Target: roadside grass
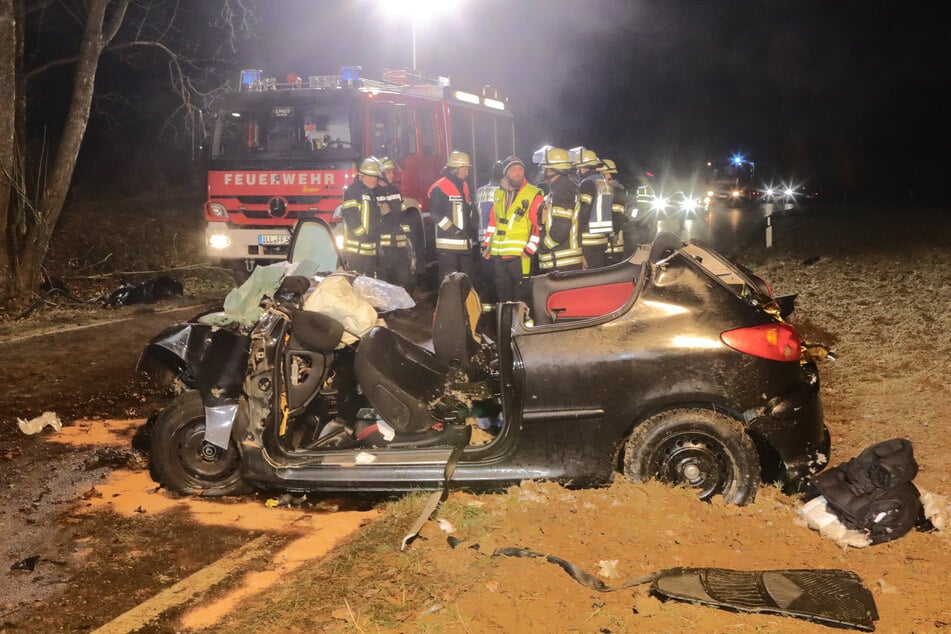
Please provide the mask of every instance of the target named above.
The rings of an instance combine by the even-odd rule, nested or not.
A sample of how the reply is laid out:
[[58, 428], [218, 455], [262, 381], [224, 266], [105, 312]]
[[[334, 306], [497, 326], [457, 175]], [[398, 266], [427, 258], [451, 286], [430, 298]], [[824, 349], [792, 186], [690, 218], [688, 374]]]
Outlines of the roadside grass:
[[489, 535], [506, 512], [505, 498], [515, 498], [509, 494], [491, 496], [491, 503], [484, 503], [485, 496], [455, 493], [437, 509], [436, 517], [449, 522], [454, 530], [452, 535], [461, 542], [456, 548], [469, 550], [460, 556], [468, 560], [469, 566], [434, 565], [431, 548], [450, 548], [442, 542], [449, 536], [439, 528], [438, 519], [432, 519], [424, 528], [423, 534], [404, 551], [400, 551], [400, 542], [423, 508], [429, 494], [412, 495], [380, 504], [381, 518], [363, 528], [351, 539], [320, 560], [304, 566], [283, 579], [264, 595], [250, 600], [210, 631], [223, 632], [247, 631], [306, 632], [337, 630], [367, 631], [394, 630], [422, 625], [414, 620], [421, 616], [439, 613], [429, 626], [450, 631], [459, 618], [449, 609], [442, 609], [458, 594], [466, 591], [474, 578], [483, 578], [480, 569], [491, 565], [490, 551], [480, 555], [474, 546]]

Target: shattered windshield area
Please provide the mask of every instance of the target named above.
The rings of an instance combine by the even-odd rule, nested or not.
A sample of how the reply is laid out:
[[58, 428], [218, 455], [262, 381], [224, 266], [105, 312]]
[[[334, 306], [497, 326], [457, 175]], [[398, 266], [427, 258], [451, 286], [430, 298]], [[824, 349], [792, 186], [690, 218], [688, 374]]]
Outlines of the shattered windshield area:
[[359, 119], [356, 104], [349, 100], [319, 98], [315, 96], [309, 99], [302, 98], [286, 99], [256, 99], [230, 104], [219, 111], [213, 151], [213, 159], [336, 159], [349, 158], [359, 150], [357, 123]]

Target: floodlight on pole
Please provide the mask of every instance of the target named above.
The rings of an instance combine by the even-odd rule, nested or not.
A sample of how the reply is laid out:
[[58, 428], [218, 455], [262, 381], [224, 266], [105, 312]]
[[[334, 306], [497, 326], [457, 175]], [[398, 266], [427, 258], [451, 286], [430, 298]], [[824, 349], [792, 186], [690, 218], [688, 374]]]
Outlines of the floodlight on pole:
[[432, 15], [438, 11], [451, 10], [457, 2], [453, 0], [380, 0], [380, 4], [390, 13], [404, 15], [409, 12], [411, 23], [412, 69], [417, 70], [417, 34], [419, 17], [425, 15]]

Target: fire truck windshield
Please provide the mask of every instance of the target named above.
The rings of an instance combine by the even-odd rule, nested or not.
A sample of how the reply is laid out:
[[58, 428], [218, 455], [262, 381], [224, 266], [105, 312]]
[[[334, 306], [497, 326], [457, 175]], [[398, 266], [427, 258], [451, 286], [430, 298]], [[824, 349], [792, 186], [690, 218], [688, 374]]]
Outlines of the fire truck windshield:
[[357, 106], [348, 100], [322, 98], [318, 94], [307, 97], [259, 94], [224, 105], [219, 112], [212, 155], [213, 160], [229, 162], [258, 162], [306, 160], [326, 160], [330, 161], [353, 160], [359, 156], [360, 147], [353, 148], [353, 140], [361, 138], [354, 128], [358, 125]]

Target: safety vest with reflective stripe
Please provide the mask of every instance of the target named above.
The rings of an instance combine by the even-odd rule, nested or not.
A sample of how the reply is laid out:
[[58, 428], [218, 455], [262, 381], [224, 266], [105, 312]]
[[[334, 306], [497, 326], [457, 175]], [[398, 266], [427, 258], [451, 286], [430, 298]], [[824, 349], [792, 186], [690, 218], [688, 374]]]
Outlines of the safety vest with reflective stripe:
[[580, 222], [583, 229], [582, 234], [582, 245], [607, 245], [607, 234], [612, 231], [611, 211], [613, 199], [613, 191], [609, 182], [604, 179], [602, 174], [592, 171], [582, 178], [579, 186], [581, 191], [579, 196], [580, 204]]
[[361, 182], [357, 180], [347, 188], [342, 206], [342, 213], [344, 225], [344, 238], [343, 251], [347, 253], [374, 256], [377, 252], [377, 243], [379, 231], [380, 213], [374, 193]]
[[[380, 247], [390, 247], [405, 248], [409, 246], [408, 234], [410, 230], [409, 225], [402, 222], [403, 214], [402, 209], [403, 199], [398, 189], [388, 182], [381, 180], [375, 191], [378, 204], [380, 205], [382, 217], [381, 232], [379, 242]], [[388, 209], [388, 213], [382, 214], [385, 204]]]
[[[552, 184], [551, 190], [545, 198], [547, 212], [543, 214], [544, 237], [539, 254], [539, 269], [548, 270], [581, 264], [583, 255], [580, 243], [578, 222], [579, 204], [576, 186], [565, 177], [558, 177]], [[556, 242], [552, 237], [555, 227], [560, 226], [562, 231], [568, 226], [568, 237], [561, 242]], [[573, 203], [570, 208], [565, 205]]]
[[539, 243], [538, 226], [538, 211], [543, 201], [541, 190], [525, 181], [519, 191], [512, 196], [511, 201], [507, 206], [508, 193], [502, 186], [496, 190], [488, 225], [486, 229], [485, 245], [489, 247], [490, 256], [511, 257], [524, 255], [531, 256], [536, 252]]
[[[430, 212], [436, 225], [436, 250], [467, 251], [471, 249], [472, 243], [468, 234], [472, 221], [472, 213], [471, 200], [467, 182], [462, 180], [462, 191], [447, 177], [443, 177], [434, 183], [428, 193], [432, 203]], [[444, 197], [438, 196], [434, 199], [433, 194], [438, 190]]]
[[612, 206], [613, 232], [606, 250], [606, 254], [620, 254], [624, 252], [624, 236], [622, 232], [627, 221], [626, 211], [627, 193], [623, 186], [616, 179], [609, 182], [614, 190]]

